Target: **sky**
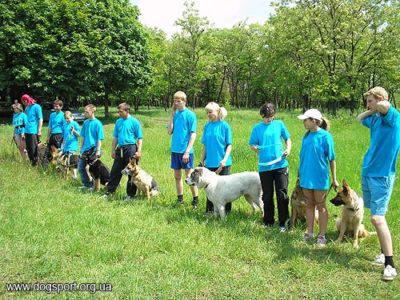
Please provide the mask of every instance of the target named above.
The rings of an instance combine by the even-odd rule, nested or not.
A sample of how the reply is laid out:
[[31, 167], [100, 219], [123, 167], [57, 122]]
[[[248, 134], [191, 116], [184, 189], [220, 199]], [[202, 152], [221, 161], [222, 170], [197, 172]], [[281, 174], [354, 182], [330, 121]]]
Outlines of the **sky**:
[[[199, 11], [201, 17], [206, 17], [215, 28], [229, 28], [241, 21], [247, 20], [247, 24], [256, 23], [264, 23], [275, 10], [271, 5], [273, 0], [195, 0], [195, 6]], [[139, 18], [142, 24], [151, 27], [156, 27], [161, 29], [166, 32], [168, 37], [179, 30], [178, 26], [174, 25], [175, 21], [181, 17], [184, 9], [184, 0], [131, 0], [131, 3], [138, 6], [141, 14]]]

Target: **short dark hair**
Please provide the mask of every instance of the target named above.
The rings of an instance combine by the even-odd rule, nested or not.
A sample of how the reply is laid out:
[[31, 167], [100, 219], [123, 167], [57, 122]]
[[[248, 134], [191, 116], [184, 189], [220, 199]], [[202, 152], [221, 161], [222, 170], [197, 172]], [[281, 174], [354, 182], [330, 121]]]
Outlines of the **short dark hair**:
[[264, 103], [260, 109], [260, 115], [264, 118], [266, 118], [271, 117], [275, 115], [275, 108], [274, 104], [270, 103]]

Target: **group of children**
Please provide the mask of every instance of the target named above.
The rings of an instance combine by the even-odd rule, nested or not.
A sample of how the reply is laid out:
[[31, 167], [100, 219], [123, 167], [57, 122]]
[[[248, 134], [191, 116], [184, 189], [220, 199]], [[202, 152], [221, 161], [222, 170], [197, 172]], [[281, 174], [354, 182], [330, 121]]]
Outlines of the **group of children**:
[[[391, 236], [385, 217], [393, 187], [396, 161], [400, 146], [400, 121], [399, 112], [389, 104], [387, 91], [380, 87], [376, 87], [366, 92], [368, 110], [357, 117], [363, 125], [371, 129], [371, 144], [364, 158], [362, 170], [362, 184], [365, 206], [371, 209], [371, 220], [376, 229], [382, 253], [376, 257], [374, 263], [386, 266], [382, 278], [386, 280], [393, 280], [397, 275], [393, 260], [393, 250]], [[326, 202], [327, 191], [331, 187], [338, 188], [333, 137], [329, 132], [327, 121], [317, 109], [310, 109], [298, 117], [303, 122], [306, 132], [302, 139], [298, 175], [300, 185], [307, 200], [306, 215], [307, 230], [304, 235], [304, 240], [309, 242], [314, 240], [314, 225], [315, 209], [319, 214], [319, 232], [316, 237], [316, 245], [325, 246], [327, 242], [325, 235], [328, 221]], [[274, 188], [277, 201], [278, 221], [281, 233], [285, 231], [285, 224], [289, 218], [288, 177], [288, 159], [292, 146], [289, 132], [283, 122], [275, 119], [276, 110], [272, 103], [265, 103], [260, 110], [262, 121], [253, 127], [249, 141], [250, 149], [258, 154], [258, 167], [263, 193], [262, 199], [264, 204], [263, 225], [268, 228], [275, 223]], [[182, 170], [187, 177], [194, 168], [194, 145], [196, 137], [196, 115], [186, 107], [187, 101], [185, 92], [178, 91], [174, 95], [168, 130], [171, 136], [171, 167], [174, 173], [178, 205], [183, 203], [183, 185]], [[59, 146], [63, 152], [74, 153], [78, 151], [78, 136], [82, 139], [80, 154], [94, 150], [99, 157], [104, 136], [102, 123], [94, 116], [96, 109], [92, 104], [85, 106], [86, 119], [80, 131], [79, 125], [72, 120], [69, 112], [62, 113], [62, 102], [58, 99], [54, 103], [55, 111], [50, 115], [48, 144]], [[208, 119], [201, 139], [202, 147], [200, 163], [211, 171], [219, 170], [221, 176], [228, 175], [232, 164], [232, 131], [230, 126], [224, 119], [227, 115], [227, 111], [214, 102], [209, 102], [205, 108]], [[116, 123], [113, 133], [112, 152], [113, 164], [105, 197], [112, 195], [118, 186], [121, 179], [121, 171], [128, 163], [130, 158], [140, 159], [143, 135], [140, 122], [129, 114], [130, 108], [128, 104], [123, 103], [118, 106], [119, 118]], [[41, 134], [42, 120], [40, 108], [30, 96], [24, 94], [21, 100], [26, 105], [26, 117], [20, 104], [14, 104], [14, 138], [23, 156], [25, 155], [23, 142], [26, 141], [26, 149], [33, 166], [37, 161], [34, 146]], [[86, 161], [80, 158], [78, 168], [84, 189], [92, 189], [93, 185], [86, 171]], [[131, 201], [136, 193], [136, 188], [128, 177], [126, 200]], [[192, 205], [196, 209], [198, 205], [198, 189], [191, 185]], [[213, 204], [207, 199], [206, 212], [213, 211]], [[232, 209], [229, 203], [226, 208], [227, 213]]]

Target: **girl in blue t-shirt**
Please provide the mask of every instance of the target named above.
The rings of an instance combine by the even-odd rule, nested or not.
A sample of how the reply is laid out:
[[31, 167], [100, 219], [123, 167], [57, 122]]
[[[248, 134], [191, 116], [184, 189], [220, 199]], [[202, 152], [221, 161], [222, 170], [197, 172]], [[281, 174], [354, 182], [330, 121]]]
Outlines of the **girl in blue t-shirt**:
[[[327, 192], [330, 186], [336, 189], [339, 186], [336, 178], [336, 167], [334, 145], [332, 135], [327, 131], [328, 127], [327, 121], [317, 109], [309, 109], [304, 114], [297, 117], [304, 121], [304, 126], [307, 131], [303, 138], [300, 153], [300, 161], [299, 172], [300, 186], [303, 190], [304, 195], [307, 199], [306, 215], [307, 227], [307, 232], [303, 235], [306, 242], [313, 240], [313, 230], [315, 214], [315, 209], [317, 209], [319, 214], [319, 231], [316, 244], [322, 246], [326, 245], [327, 241], [325, 237], [328, 219], [328, 212], [326, 206], [326, 198]], [[329, 166], [332, 174], [332, 183], [329, 182]]]
[[[207, 114], [208, 120], [204, 127], [203, 134], [201, 142], [202, 146], [201, 163], [207, 168], [212, 171], [216, 171], [219, 170], [219, 175], [229, 175], [232, 162], [231, 155], [230, 155], [232, 147], [232, 134], [230, 125], [223, 119], [227, 116], [227, 112], [225, 108], [221, 107], [215, 102], [211, 102], [206, 105], [205, 109]], [[213, 203], [207, 199], [206, 204], [206, 213], [214, 211]], [[225, 212], [228, 213], [231, 211], [231, 202], [225, 205]]]
[[[263, 121], [254, 126], [250, 137], [249, 144], [252, 150], [258, 153], [258, 159], [259, 165], [258, 169], [260, 177], [263, 193], [262, 197], [264, 208], [263, 223], [265, 227], [271, 227], [274, 223], [274, 216], [275, 208], [273, 200], [275, 186], [278, 211], [278, 220], [281, 233], [286, 231], [285, 224], [289, 218], [288, 199], [288, 163], [287, 158], [291, 150], [291, 141], [289, 132], [283, 122], [279, 120], [275, 120], [275, 106], [271, 103], [265, 103], [260, 109], [260, 114], [263, 119]], [[283, 144], [283, 140], [286, 146], [284, 150]]]
[[13, 117], [12, 123], [14, 130], [13, 134], [13, 138], [23, 159], [27, 159], [27, 155], [25, 139], [25, 127], [27, 123], [27, 117], [25, 113], [23, 112], [23, 108], [21, 104], [20, 103], [16, 103], [12, 105], [12, 107], [14, 112]]

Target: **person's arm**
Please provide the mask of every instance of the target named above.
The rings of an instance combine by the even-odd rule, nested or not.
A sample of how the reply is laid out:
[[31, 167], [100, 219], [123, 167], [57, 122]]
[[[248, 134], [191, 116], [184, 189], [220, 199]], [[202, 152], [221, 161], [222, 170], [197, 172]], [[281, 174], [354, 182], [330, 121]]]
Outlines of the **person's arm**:
[[383, 115], [386, 115], [391, 105], [389, 101], [385, 100], [381, 100], [383, 101], [379, 101], [376, 105], [376, 111]]
[[225, 167], [226, 166], [226, 162], [232, 150], [232, 145], [230, 144], [228, 145], [227, 145], [224, 157], [221, 161], [220, 164], [221, 167]]
[[259, 153], [258, 145], [250, 145], [250, 149], [255, 152], [258, 153]]
[[292, 143], [290, 138], [289, 138], [285, 141], [286, 147], [286, 148], [284, 152], [283, 151], [283, 156], [288, 157], [290, 155], [292, 146]]
[[112, 142], [112, 147], [111, 156], [114, 160], [115, 158], [115, 151], [117, 144], [117, 138], [113, 137]]
[[103, 141], [99, 140], [97, 141], [96, 150], [96, 156], [100, 157], [102, 142]]
[[39, 119], [38, 128], [38, 136], [41, 137], [42, 133], [43, 119]]
[[204, 166], [204, 162], [206, 157], [206, 147], [203, 143], [202, 148], [200, 163], [203, 165], [201, 166]]
[[190, 151], [193, 147], [196, 137], [196, 133], [194, 132], [192, 132], [190, 136], [189, 142], [187, 147], [183, 155], [182, 159], [184, 163], [187, 163], [189, 161], [189, 157]]
[[330, 166], [332, 178], [332, 187], [336, 190], [339, 185], [339, 184], [336, 177], [336, 164], [335, 160], [331, 160], [333, 161], [330, 161]]
[[142, 147], [143, 139], [139, 138], [141, 139], [137, 139], [137, 152], [135, 154], [135, 158], [138, 159], [141, 157]]
[[364, 112], [363, 112], [356, 117], [357, 121], [362, 122], [362, 120], [376, 113], [376, 111], [374, 110], [368, 110]]
[[175, 106], [175, 105], [173, 102], [171, 110], [170, 119], [168, 125], [168, 133], [170, 136], [173, 132], [173, 124], [174, 116], [176, 111]]

